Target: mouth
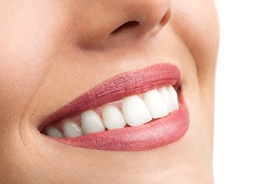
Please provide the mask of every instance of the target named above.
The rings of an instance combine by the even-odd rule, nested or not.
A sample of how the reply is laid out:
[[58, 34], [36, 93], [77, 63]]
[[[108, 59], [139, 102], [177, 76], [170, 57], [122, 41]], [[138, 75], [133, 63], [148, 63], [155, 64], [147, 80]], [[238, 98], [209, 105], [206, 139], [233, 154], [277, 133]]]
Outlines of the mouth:
[[92, 149], [118, 151], [141, 151], [153, 149], [170, 144], [182, 138], [188, 130], [189, 124], [189, 114], [181, 92], [180, 75], [180, 71], [177, 66], [169, 64], [157, 64], [152, 66], [134, 71], [126, 72], [115, 76], [105, 81], [94, 87], [84, 94], [80, 96], [44, 120], [38, 128], [45, 137], [51, 140], [71, 146]]

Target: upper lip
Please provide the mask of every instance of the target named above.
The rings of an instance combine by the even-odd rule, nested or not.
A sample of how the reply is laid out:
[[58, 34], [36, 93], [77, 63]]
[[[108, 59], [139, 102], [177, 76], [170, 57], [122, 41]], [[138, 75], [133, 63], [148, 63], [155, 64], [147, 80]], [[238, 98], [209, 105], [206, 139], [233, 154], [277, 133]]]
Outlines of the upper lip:
[[47, 125], [51, 123], [56, 122], [68, 117], [76, 115], [90, 108], [94, 108], [110, 102], [120, 100], [127, 96], [144, 93], [149, 90], [157, 88], [168, 85], [173, 85], [176, 89], [180, 84], [180, 80], [181, 80], [179, 68], [172, 64], [160, 63], [162, 64], [157, 64], [141, 69], [127, 72], [119, 74], [111, 78], [104, 81], [98, 85], [93, 87], [83, 94], [79, 96], [75, 99], [63, 107], [46, 118], [40, 125], [38, 130], [41, 130]]

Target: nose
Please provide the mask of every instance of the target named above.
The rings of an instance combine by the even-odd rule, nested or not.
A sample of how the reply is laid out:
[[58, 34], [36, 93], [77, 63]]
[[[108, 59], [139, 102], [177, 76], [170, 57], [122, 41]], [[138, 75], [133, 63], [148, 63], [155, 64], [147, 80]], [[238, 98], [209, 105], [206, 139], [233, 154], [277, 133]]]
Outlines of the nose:
[[113, 47], [126, 45], [127, 46], [140, 42], [146, 38], [155, 36], [167, 23], [170, 20], [171, 14], [170, 0], [104, 0], [90, 1], [86, 0], [84, 4], [77, 0], [76, 9], [79, 16], [76, 27], [77, 30], [76, 35], [79, 45], [89, 49], [94, 48]]

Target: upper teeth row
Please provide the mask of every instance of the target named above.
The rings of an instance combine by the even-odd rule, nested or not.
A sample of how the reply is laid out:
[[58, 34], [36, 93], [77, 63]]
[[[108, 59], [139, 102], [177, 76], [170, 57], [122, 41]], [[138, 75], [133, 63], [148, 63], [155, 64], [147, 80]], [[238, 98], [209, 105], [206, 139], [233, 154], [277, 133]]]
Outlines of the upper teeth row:
[[62, 128], [62, 132], [53, 126], [48, 126], [46, 132], [48, 136], [59, 138], [66, 137], [76, 137], [97, 132], [104, 131], [106, 128], [110, 130], [115, 129], [124, 128], [127, 124], [131, 126], [138, 126], [146, 123], [152, 120], [152, 118], [160, 118], [166, 116], [171, 112], [179, 109], [177, 94], [175, 90], [172, 86], [164, 87], [157, 90], [151, 90], [141, 95], [135, 95], [127, 97], [121, 100], [122, 104], [120, 109], [112, 105], [106, 105], [102, 108], [101, 119], [99, 115], [92, 110], [85, 111], [79, 116], [80, 120], [80, 126], [75, 121], [71, 120], [67, 120], [63, 121]]

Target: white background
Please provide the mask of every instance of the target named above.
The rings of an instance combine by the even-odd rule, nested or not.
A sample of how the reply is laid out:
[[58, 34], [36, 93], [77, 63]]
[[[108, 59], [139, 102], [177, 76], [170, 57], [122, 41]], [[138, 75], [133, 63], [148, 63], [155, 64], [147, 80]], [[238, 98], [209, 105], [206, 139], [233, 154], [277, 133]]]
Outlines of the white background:
[[216, 4], [219, 12], [221, 31], [221, 40], [217, 71], [216, 94], [215, 132], [214, 145], [214, 168], [216, 184], [280, 184], [280, 0], [216, 0]]

